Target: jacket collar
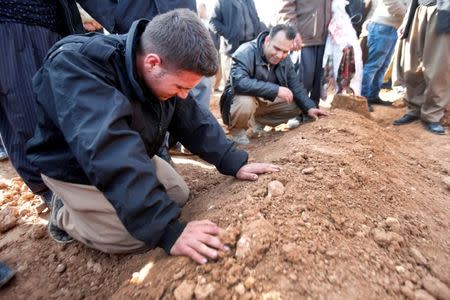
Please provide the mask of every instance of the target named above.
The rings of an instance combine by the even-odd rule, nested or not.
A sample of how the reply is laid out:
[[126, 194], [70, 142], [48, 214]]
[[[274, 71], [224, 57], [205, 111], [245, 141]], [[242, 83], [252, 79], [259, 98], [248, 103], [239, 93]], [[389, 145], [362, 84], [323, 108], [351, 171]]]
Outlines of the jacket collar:
[[269, 33], [269, 31], [264, 31], [259, 34], [255, 41], [258, 54], [256, 58], [256, 64], [259, 65], [266, 65], [268, 64], [265, 58], [263, 48], [264, 41], [266, 37]]
[[156, 99], [151, 92], [144, 83], [140, 81], [137, 72], [135, 62], [135, 56], [140, 38], [146, 26], [150, 21], [145, 19], [139, 19], [141, 20], [134, 21], [126, 37], [125, 54], [125, 61], [128, 77], [131, 84], [134, 92], [138, 98], [142, 101], [148, 101], [148, 99]]

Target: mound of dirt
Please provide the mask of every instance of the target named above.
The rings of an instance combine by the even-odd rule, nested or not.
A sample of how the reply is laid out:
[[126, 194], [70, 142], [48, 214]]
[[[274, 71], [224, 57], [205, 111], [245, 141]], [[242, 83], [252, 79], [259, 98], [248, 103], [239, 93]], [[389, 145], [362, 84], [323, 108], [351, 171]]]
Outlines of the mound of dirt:
[[[155, 299], [284, 299], [317, 298], [343, 299], [354, 298], [405, 298], [434, 297], [438, 299], [449, 299], [450, 273], [450, 216], [449, 191], [441, 179], [450, 175], [450, 168], [429, 156], [421, 149], [404, 140], [400, 135], [354, 113], [337, 110], [332, 116], [287, 132], [273, 132], [252, 142], [248, 148], [252, 161], [277, 163], [283, 167], [281, 172], [261, 176], [257, 182], [245, 182], [221, 175], [207, 165], [183, 163], [177, 166], [191, 188], [191, 198], [183, 209], [182, 220], [209, 219], [227, 229], [226, 242], [231, 248], [230, 253], [221, 253], [220, 258], [205, 265], [198, 265], [186, 258], [168, 256], [160, 249], [145, 253], [130, 255], [106, 255], [74, 243], [63, 247], [56, 245], [46, 236], [38, 237], [32, 233], [45, 225], [38, 217], [13, 228], [0, 238], [0, 258], [19, 269], [16, 280], [0, 291], [0, 298], [61, 298], [80, 299], [86, 297], [124, 299], [134, 298]], [[3, 202], [2, 209], [10, 205]]]

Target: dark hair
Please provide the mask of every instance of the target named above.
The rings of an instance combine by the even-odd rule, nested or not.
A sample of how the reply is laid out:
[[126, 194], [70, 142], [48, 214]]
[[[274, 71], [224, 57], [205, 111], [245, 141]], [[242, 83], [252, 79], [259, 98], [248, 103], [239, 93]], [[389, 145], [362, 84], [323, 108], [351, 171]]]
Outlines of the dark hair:
[[187, 9], [178, 9], [159, 15], [152, 19], [146, 27], [141, 37], [139, 51], [143, 54], [154, 53], [160, 56], [161, 60], [171, 68], [178, 70], [188, 71], [205, 76], [212, 76], [216, 74], [218, 69], [218, 54], [211, 39], [210, 34], [195, 13]]
[[269, 35], [271, 39], [275, 36], [278, 32], [283, 31], [285, 32], [285, 35], [288, 40], [292, 40], [295, 38], [296, 34], [296, 30], [292, 27], [288, 25], [284, 24], [278, 24], [271, 28]]

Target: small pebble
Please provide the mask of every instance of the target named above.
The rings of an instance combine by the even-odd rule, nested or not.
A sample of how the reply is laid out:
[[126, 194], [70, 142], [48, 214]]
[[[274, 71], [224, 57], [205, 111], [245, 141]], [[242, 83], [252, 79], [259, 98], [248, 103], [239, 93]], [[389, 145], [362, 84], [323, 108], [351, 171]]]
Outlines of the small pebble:
[[66, 266], [63, 264], [59, 264], [56, 268], [56, 272], [59, 273], [61, 273], [65, 271], [66, 270]]
[[309, 167], [302, 170], [302, 172], [303, 174], [308, 175], [314, 173], [315, 170], [314, 167]]

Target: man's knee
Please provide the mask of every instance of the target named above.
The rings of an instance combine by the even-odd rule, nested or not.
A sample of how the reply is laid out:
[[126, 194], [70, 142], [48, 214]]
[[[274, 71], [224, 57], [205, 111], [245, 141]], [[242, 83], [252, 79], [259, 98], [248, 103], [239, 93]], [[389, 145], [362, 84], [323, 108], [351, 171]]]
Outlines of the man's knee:
[[248, 122], [255, 113], [257, 108], [257, 101], [255, 97], [249, 96], [237, 95], [233, 98], [233, 102], [231, 108], [231, 127], [245, 128], [248, 127]]

